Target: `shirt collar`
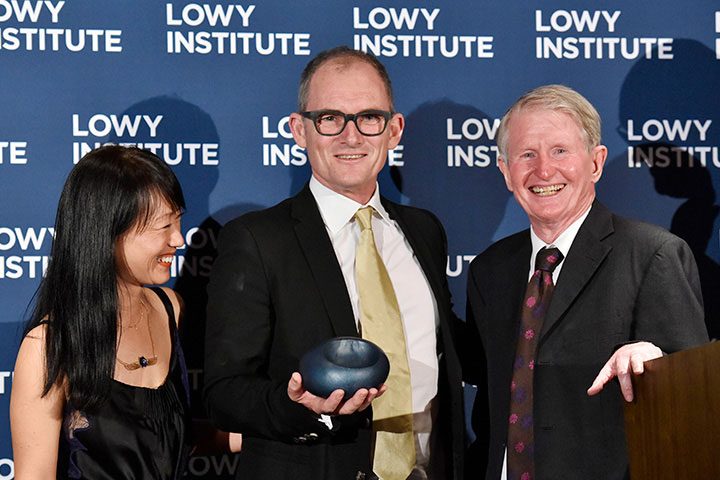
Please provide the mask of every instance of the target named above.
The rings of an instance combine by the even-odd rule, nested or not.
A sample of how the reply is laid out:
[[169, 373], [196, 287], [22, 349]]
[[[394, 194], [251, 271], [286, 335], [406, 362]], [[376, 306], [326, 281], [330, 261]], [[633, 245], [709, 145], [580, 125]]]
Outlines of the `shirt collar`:
[[[579, 230], [589, 213], [592, 205], [585, 212], [564, 231], [560, 234], [552, 244], [559, 249], [565, 259]], [[532, 245], [531, 270], [534, 269], [534, 265], [536, 254], [544, 247], [548, 245], [538, 237], [531, 226], [530, 228]]]
[[376, 181], [376, 188], [371, 198], [367, 204], [363, 205], [351, 199], [332, 190], [321, 183], [312, 175], [309, 183], [309, 187], [315, 199], [324, 222], [326, 226], [333, 235], [351, 221], [358, 209], [368, 205], [373, 207], [384, 221], [389, 221], [389, 216], [380, 199], [379, 186]]

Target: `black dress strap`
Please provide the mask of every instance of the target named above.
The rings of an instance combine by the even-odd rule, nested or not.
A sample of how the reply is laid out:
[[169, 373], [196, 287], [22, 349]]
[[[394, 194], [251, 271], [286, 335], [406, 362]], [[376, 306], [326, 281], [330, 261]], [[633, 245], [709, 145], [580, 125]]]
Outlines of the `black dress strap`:
[[190, 405], [190, 389], [186, 364], [174, 313], [174, 309], [171, 301], [166, 292], [159, 287], [149, 287], [161, 300], [167, 312], [169, 319], [169, 326], [173, 342], [176, 355], [173, 356], [173, 366], [176, 359], [179, 361], [181, 369], [181, 375], [183, 387], [184, 387], [187, 405]]
[[175, 324], [175, 318], [174, 309], [171, 301], [169, 297], [163, 289], [159, 287], [149, 287], [159, 297], [163, 304], [169, 317], [173, 321], [170, 323]]

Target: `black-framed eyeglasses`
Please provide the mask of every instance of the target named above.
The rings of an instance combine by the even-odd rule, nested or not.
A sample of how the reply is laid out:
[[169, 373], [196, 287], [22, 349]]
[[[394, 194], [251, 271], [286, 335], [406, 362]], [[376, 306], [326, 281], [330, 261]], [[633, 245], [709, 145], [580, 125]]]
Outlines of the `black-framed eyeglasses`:
[[385, 130], [390, 119], [395, 112], [380, 110], [367, 110], [353, 114], [346, 114], [342, 112], [334, 110], [316, 110], [301, 112], [299, 113], [312, 121], [316, 130], [320, 135], [329, 136], [335, 136], [341, 134], [349, 121], [353, 121], [361, 134], [365, 136], [376, 136], [382, 134]]

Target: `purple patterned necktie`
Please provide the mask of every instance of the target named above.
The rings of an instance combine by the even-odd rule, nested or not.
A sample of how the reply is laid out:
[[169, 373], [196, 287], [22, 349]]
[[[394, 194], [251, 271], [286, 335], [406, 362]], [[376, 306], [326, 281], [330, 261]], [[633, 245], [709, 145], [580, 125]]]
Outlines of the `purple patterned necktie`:
[[563, 256], [559, 249], [552, 246], [541, 249], [536, 256], [535, 269], [528, 285], [522, 309], [521, 320], [510, 392], [510, 409], [507, 450], [508, 480], [534, 480], [533, 399], [533, 375], [536, 348], [539, 335], [550, 301], [554, 287], [552, 279], [552, 272], [562, 260]]

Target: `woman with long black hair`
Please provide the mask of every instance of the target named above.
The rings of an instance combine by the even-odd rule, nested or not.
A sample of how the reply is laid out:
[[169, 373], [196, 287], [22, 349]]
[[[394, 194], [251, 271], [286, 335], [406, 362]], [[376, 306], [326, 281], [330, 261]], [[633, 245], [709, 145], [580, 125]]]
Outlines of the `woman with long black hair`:
[[70, 172], [59, 201], [50, 263], [39, 288], [30, 321], [17, 358], [10, 410], [16, 479], [30, 478], [149, 479], [174, 479], [182, 477], [193, 440], [187, 377], [177, 332], [182, 300], [171, 289], [145, 286], [167, 283], [175, 251], [184, 244], [180, 229], [180, 217], [185, 205], [181, 188], [171, 169], [159, 157], [138, 148], [115, 146], [103, 146], [86, 154]]

